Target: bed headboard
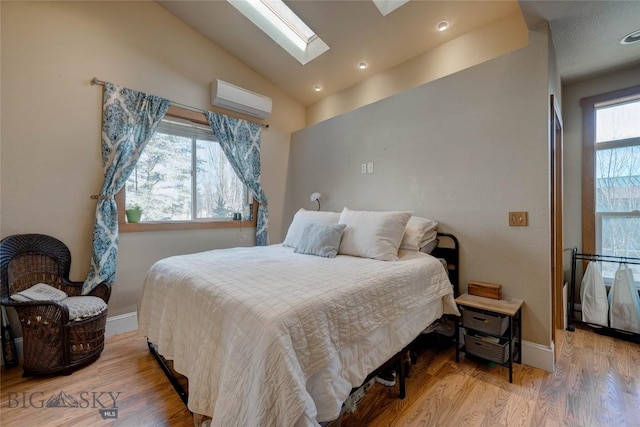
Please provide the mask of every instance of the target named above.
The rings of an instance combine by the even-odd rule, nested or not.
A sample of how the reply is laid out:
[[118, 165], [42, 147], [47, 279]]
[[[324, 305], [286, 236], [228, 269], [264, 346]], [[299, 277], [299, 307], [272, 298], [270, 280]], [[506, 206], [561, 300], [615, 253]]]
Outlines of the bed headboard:
[[454, 297], [459, 297], [459, 243], [457, 238], [453, 234], [442, 232], [437, 232], [438, 243], [437, 247], [432, 251], [431, 255], [437, 258], [445, 259], [450, 282], [453, 286], [454, 290]]

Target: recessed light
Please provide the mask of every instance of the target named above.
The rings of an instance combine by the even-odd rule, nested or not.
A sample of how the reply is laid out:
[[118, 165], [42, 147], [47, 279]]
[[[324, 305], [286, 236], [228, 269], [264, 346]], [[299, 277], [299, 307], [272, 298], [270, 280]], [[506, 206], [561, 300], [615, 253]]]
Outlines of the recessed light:
[[358, 64], [358, 68], [361, 69], [366, 69], [368, 66], [369, 65], [365, 62], [361, 62]]
[[620, 40], [620, 44], [630, 44], [635, 43], [640, 41], [640, 30], [637, 30], [633, 32], [624, 37]]
[[437, 24], [437, 30], [442, 32], [443, 31], [447, 30], [449, 27], [449, 22], [445, 20], [441, 21]]
[[322, 87], [320, 85], [316, 85], [313, 87], [314, 91], [318, 92], [322, 90]]

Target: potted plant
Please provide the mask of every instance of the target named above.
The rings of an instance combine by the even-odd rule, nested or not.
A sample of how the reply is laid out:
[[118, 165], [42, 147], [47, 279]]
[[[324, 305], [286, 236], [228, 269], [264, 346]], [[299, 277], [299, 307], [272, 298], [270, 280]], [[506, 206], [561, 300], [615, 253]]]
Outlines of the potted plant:
[[142, 214], [142, 210], [140, 206], [136, 204], [134, 204], [130, 206], [130, 208], [125, 210], [126, 215], [128, 223], [136, 223], [140, 222], [141, 214]]

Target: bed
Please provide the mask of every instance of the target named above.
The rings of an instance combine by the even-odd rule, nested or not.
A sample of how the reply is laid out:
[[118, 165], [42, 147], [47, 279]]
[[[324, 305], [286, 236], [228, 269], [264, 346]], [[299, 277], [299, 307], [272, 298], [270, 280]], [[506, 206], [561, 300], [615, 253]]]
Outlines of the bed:
[[399, 249], [396, 262], [339, 254], [332, 258], [299, 253], [296, 248], [280, 245], [216, 250], [167, 258], [154, 264], [147, 275], [138, 312], [139, 334], [146, 337], [163, 357], [173, 362], [173, 368], [189, 380], [188, 408], [201, 419], [211, 417], [211, 425], [312, 426], [338, 418], [344, 401], [372, 372], [406, 347], [430, 324], [444, 314], [458, 314], [453, 297], [454, 293], [447, 271], [438, 259], [418, 251]]

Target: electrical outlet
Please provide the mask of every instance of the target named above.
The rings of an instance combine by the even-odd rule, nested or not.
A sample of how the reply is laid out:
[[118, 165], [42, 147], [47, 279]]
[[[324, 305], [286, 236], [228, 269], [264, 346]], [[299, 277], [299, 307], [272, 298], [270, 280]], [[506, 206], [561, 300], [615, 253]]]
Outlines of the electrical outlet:
[[528, 212], [524, 211], [520, 211], [518, 212], [509, 212], [509, 225], [512, 226], [528, 226]]
[[361, 166], [361, 173], [363, 174], [367, 173], [367, 165], [366, 163], [362, 163]]
[[374, 173], [374, 162], [368, 162], [367, 167], [367, 173]]

